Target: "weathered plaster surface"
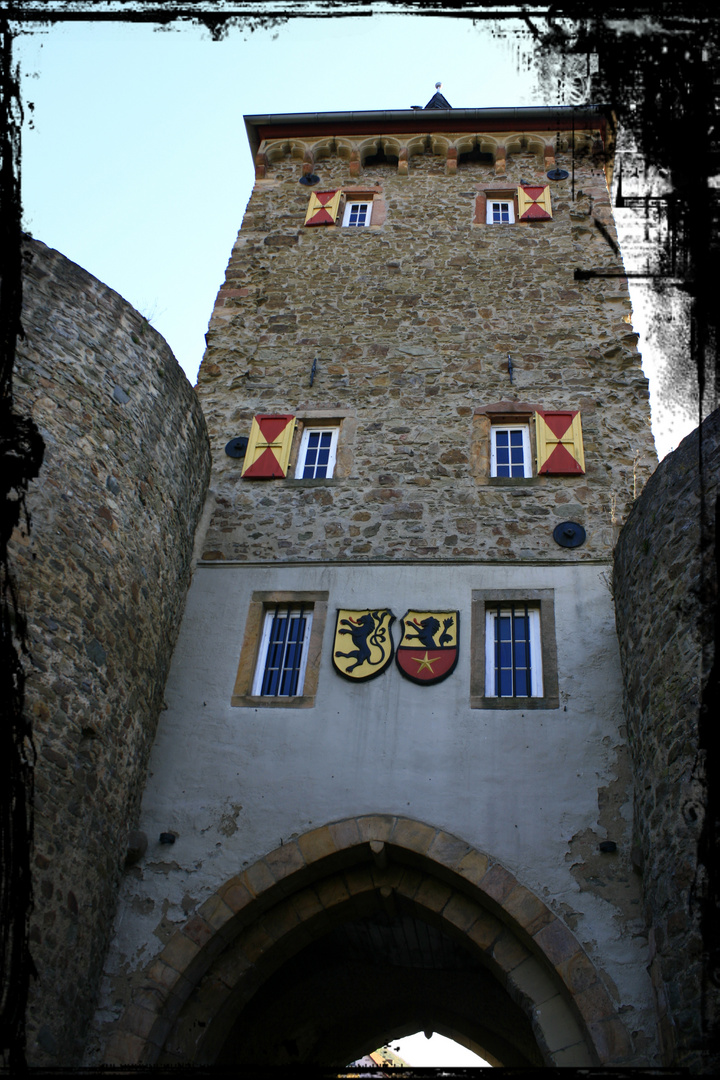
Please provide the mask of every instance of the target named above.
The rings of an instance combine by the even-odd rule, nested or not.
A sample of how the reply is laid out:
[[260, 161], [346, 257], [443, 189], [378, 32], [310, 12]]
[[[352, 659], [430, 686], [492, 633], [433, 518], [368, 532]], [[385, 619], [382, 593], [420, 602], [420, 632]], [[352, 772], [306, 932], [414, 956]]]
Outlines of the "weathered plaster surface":
[[[612, 824], [619, 854], [597, 857], [599, 841], [607, 838], [598, 803], [617, 777], [625, 746], [622, 727], [620, 674], [611, 598], [602, 565], [523, 567], [527, 587], [555, 590], [561, 706], [554, 710], [511, 713], [470, 709], [470, 598], [473, 587], [505, 588], [517, 580], [512, 568], [494, 565], [434, 568], [399, 564], [371, 567], [200, 567], [196, 573], [166, 692], [167, 710], [163, 713], [151, 759], [141, 821], [151, 841], [144, 861], [126, 875], [121, 913], [108, 963], [103, 1020], [115, 1015], [128, 990], [125, 975], [144, 966], [175, 927], [220, 884], [287, 839], [337, 819], [371, 812], [404, 814], [448, 830], [496, 858], [567, 919], [621, 1003], [637, 1013], [639, 1027], [647, 1026], [650, 997], [645, 940], [637, 890], [630, 867], [630, 785], [625, 769], [618, 796], [623, 811]], [[259, 576], [267, 589], [328, 589], [330, 614], [323, 647], [316, 706], [307, 710], [234, 708], [230, 704], [246, 612]], [[335, 608], [388, 604], [399, 618], [410, 607], [459, 609], [462, 647], [456, 672], [442, 684], [425, 688], [404, 680], [394, 665], [380, 677], [358, 686], [340, 677], [330, 664]], [[170, 830], [178, 835], [173, 846], [160, 845], [159, 834]], [[593, 876], [577, 873], [593, 859]], [[580, 835], [590, 838], [584, 850], [577, 848]]]

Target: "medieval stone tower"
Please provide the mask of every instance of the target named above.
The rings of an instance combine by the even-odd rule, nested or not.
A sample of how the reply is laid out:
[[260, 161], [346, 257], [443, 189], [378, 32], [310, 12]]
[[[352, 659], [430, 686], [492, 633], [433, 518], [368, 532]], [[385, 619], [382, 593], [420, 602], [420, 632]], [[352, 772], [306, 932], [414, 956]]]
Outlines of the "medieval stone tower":
[[639, 881], [631, 866], [632, 786], [611, 586], [612, 552], [618, 528], [655, 464], [647, 394], [610, 207], [611, 125], [601, 110], [453, 110], [442, 107], [416, 111], [252, 117], [245, 121], [258, 176], [212, 317], [198, 391], [212, 444], [213, 466], [193, 577], [150, 762], [139, 825], [149, 838], [147, 853], [125, 875], [88, 1060], [122, 1063], [247, 1063], [344, 1065], [390, 1038], [421, 1029], [442, 1031], [502, 1065], [654, 1064], [659, 1058]]

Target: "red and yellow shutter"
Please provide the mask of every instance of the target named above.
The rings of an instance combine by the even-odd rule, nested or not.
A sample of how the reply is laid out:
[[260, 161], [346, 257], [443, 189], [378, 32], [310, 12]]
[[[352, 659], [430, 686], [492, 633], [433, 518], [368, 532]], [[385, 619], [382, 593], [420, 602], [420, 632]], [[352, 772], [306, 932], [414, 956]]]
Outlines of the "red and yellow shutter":
[[580, 411], [551, 411], [535, 412], [538, 474], [550, 474], [561, 475], [584, 474], [585, 469]]
[[342, 191], [315, 192], [311, 194], [305, 221], [305, 226], [326, 225], [334, 225], [337, 217]]
[[246, 479], [265, 479], [286, 477], [294, 428], [294, 415], [269, 415], [254, 416], [241, 476]]
[[518, 189], [518, 212], [519, 220], [544, 220], [552, 218], [552, 210], [549, 186], [520, 185]]

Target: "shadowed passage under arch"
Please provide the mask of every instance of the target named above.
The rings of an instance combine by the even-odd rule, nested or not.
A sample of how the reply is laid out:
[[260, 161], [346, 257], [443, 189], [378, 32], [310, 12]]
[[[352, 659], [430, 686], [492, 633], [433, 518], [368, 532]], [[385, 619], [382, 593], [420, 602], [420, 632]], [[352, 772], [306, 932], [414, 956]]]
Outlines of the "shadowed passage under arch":
[[422, 1028], [435, 1030], [473, 1049], [495, 1064], [519, 1066], [621, 1064], [631, 1056], [630, 1039], [594, 966], [565, 924], [498, 862], [451, 834], [414, 820], [386, 815], [370, 815], [332, 823], [282, 845], [220, 888], [172, 938], [143, 974], [128, 1007], [108, 1043], [104, 1060], [114, 1064], [315, 1064], [340, 1068], [386, 1041]]

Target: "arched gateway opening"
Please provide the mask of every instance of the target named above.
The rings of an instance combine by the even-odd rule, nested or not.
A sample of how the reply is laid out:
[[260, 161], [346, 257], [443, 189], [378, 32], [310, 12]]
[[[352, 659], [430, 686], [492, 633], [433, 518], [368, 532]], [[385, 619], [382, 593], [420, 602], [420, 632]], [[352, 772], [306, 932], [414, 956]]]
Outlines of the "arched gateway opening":
[[387, 1041], [423, 1028], [456, 1039], [495, 1064], [509, 1066], [621, 1064], [630, 1056], [630, 1041], [596, 969], [567, 927], [502, 865], [455, 836], [411, 819], [376, 814], [333, 823], [286, 843], [223, 885], [172, 938], [146, 971], [106, 1048], [105, 1061], [120, 1064], [317, 1064], [340, 1068]]

